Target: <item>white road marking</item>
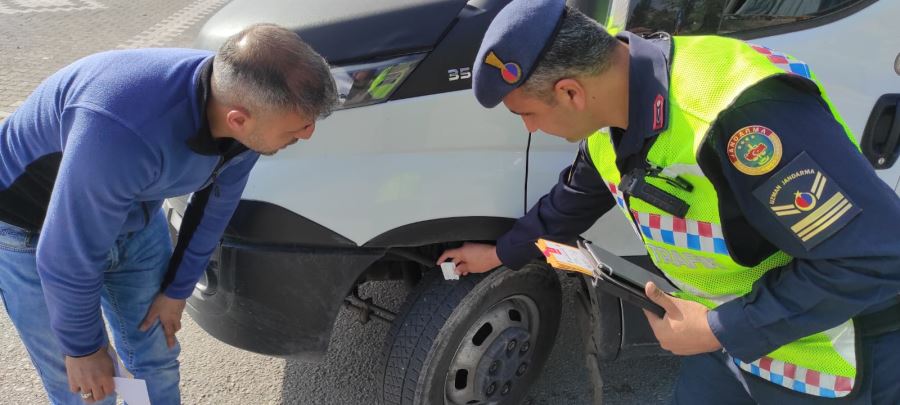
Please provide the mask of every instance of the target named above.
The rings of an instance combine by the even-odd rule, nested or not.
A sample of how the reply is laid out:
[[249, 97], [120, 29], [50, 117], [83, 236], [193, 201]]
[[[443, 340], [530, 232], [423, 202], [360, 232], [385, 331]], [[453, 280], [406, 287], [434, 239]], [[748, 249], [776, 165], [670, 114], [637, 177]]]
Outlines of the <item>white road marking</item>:
[[0, 0], [0, 14], [17, 14], [47, 12], [72, 11], [99, 9], [107, 8], [106, 6], [94, 0]]
[[230, 0], [202, 0], [193, 3], [180, 10], [152, 27], [137, 35], [117, 47], [120, 49], [126, 49], [167, 46], [174, 38], [193, 26], [211, 13], [217, 10]]
[[[168, 46], [173, 39], [231, 0], [202, 0], [193, 2], [155, 25], [117, 46], [118, 49], [126, 49]], [[95, 1], [83, 0], [0, 0], [0, 14], [10, 14], [41, 11], [70, 11], [94, 8], [105, 8], [105, 6]], [[19, 101], [5, 108], [0, 106], [0, 123], [9, 115], [23, 102]], [[11, 8], [15, 6], [21, 8]], [[12, 111], [3, 111], [7, 109]]]

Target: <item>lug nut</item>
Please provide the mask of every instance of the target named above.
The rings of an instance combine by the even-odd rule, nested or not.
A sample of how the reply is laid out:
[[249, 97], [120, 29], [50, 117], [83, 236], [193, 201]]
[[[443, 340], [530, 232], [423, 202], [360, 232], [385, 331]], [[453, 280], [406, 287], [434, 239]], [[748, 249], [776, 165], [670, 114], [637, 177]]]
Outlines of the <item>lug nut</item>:
[[530, 342], [526, 342], [522, 344], [520, 352], [524, 354], [525, 353], [530, 349]]
[[508, 343], [507, 347], [507, 351], [514, 351], [517, 345], [517, 341], [516, 340], [512, 340]]
[[504, 385], [501, 392], [501, 395], [507, 395], [511, 390], [511, 382], [508, 382], [504, 384]]
[[516, 375], [519, 376], [520, 376], [524, 375], [527, 370], [528, 367], [526, 363], [523, 363], [518, 367]]
[[496, 374], [497, 370], [499, 369], [500, 363], [500, 362], [495, 360], [491, 365], [489, 368], [489, 374], [493, 375]]
[[487, 396], [489, 396], [493, 395], [494, 392], [495, 394], [496, 388], [496, 383], [490, 383], [492, 384], [488, 387], [486, 392]]

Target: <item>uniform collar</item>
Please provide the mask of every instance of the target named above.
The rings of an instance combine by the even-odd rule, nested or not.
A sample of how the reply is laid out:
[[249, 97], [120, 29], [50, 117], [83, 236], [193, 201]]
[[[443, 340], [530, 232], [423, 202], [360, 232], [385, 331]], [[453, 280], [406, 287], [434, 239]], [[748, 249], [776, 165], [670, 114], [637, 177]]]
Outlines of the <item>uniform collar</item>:
[[231, 139], [223, 140], [216, 140], [211, 134], [209, 122], [206, 112], [211, 90], [211, 78], [213, 70], [213, 56], [202, 63], [198, 70], [195, 81], [196, 101], [198, 108], [200, 126], [196, 134], [187, 140], [186, 142], [190, 149], [198, 154], [210, 156], [223, 155], [233, 143]]
[[628, 155], [640, 152], [646, 139], [654, 137], [668, 128], [668, 117], [669, 57], [671, 50], [671, 38], [666, 34], [649, 39], [645, 39], [626, 31], [615, 36], [619, 40], [629, 44], [630, 61], [629, 74], [629, 127], [624, 132], [617, 146], [617, 155]]

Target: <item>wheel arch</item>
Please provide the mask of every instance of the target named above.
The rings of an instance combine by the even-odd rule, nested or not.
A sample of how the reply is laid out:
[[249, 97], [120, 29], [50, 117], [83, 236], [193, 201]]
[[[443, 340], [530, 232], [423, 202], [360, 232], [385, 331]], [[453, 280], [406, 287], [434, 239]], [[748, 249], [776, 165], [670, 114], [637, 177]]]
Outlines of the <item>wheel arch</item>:
[[472, 241], [494, 241], [509, 230], [516, 220], [511, 218], [484, 216], [463, 216], [434, 219], [407, 224], [387, 231], [371, 239], [362, 246], [367, 247], [411, 247], [445, 243]]

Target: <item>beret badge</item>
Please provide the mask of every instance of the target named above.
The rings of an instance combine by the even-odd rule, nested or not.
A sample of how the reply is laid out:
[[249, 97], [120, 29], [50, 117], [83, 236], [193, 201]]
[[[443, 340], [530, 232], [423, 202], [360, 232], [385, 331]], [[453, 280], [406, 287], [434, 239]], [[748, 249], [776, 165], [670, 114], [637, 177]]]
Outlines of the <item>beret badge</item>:
[[518, 83], [521, 79], [522, 75], [522, 69], [517, 63], [511, 62], [504, 63], [492, 50], [486, 55], [484, 63], [500, 70], [502, 79], [507, 83], [511, 85]]

